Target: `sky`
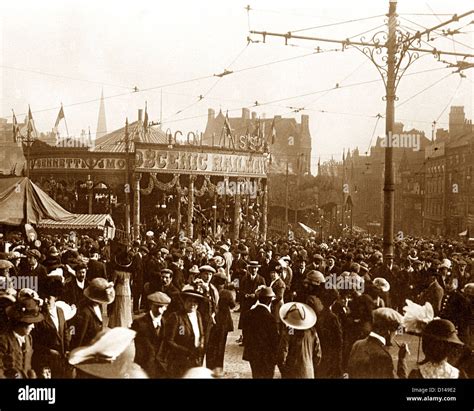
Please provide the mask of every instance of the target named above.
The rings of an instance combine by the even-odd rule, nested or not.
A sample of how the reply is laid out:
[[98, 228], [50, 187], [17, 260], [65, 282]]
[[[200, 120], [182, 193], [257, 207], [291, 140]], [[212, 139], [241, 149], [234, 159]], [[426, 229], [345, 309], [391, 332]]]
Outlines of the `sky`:
[[[268, 37], [263, 44], [261, 36], [250, 34], [252, 42], [248, 43], [249, 30], [286, 33], [337, 39], [370, 40], [373, 34], [384, 29], [389, 0], [341, 0], [330, 2], [307, 0], [279, 1], [250, 0], [154, 1], [150, 0], [120, 1], [60, 0], [0, 2], [0, 116], [11, 120], [12, 108], [21, 120], [30, 106], [38, 131], [50, 131], [54, 125], [61, 104], [63, 104], [69, 134], [77, 136], [84, 130], [96, 131], [100, 94], [104, 93], [108, 132], [123, 127], [126, 118], [136, 121], [138, 109], [147, 107], [150, 120], [158, 122], [162, 117], [164, 129], [187, 131], [205, 131], [208, 108], [230, 112], [229, 117], [240, 116], [243, 106], [267, 118], [279, 115], [300, 119], [302, 114], [309, 114], [312, 139], [312, 171], [315, 171], [318, 160], [341, 159], [343, 150], [358, 148], [363, 154], [384, 130], [384, 119], [377, 120], [377, 114], [385, 115], [384, 86], [375, 65], [356, 48], [342, 49], [338, 44], [291, 39], [286, 46], [283, 39]], [[440, 127], [447, 128], [449, 105], [464, 105], [467, 118], [473, 118], [473, 69], [465, 71], [465, 79], [428, 53], [422, 53], [419, 59], [408, 68], [397, 90], [396, 120], [404, 123], [406, 129], [417, 128], [431, 137], [433, 120]], [[429, 27], [473, 9], [471, 0], [440, 0], [418, 1], [398, 0], [399, 28], [405, 31]], [[436, 34], [434, 40], [421, 44], [423, 48], [474, 54], [474, 14], [444, 28], [459, 29], [463, 34], [448, 37]], [[443, 60], [453, 62], [463, 57], [441, 56]], [[234, 73], [221, 77], [214, 76], [230, 69]], [[322, 52], [314, 53], [317, 46]]]

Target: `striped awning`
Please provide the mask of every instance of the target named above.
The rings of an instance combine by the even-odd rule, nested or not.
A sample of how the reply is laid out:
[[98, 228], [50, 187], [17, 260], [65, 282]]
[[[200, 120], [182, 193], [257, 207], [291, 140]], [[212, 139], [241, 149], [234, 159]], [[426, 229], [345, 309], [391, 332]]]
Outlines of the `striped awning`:
[[97, 229], [102, 230], [106, 227], [110, 227], [115, 229], [115, 225], [112, 218], [109, 214], [75, 214], [72, 218], [65, 220], [61, 221], [57, 221], [50, 219], [44, 219], [40, 221], [37, 225], [38, 228], [65, 229]]

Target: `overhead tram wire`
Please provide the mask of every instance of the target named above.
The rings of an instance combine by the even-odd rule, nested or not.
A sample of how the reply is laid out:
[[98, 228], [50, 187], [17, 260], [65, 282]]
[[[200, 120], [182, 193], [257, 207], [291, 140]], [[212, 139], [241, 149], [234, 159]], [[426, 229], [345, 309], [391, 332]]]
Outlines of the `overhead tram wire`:
[[378, 15], [367, 17], [357, 19], [353, 19], [345, 21], [334, 23], [332, 23], [316, 26], [305, 28], [303, 29], [291, 30], [288, 32], [295, 33], [311, 30], [330, 27], [335, 26], [352, 23], [357, 22], [364, 21], [376, 18], [384, 17], [386, 15], [384, 14], [380, 15]]
[[[214, 83], [206, 92], [200, 95], [196, 101], [179, 110], [172, 115], [167, 119], [164, 120], [163, 123], [167, 122], [167, 120], [171, 119], [175, 116], [182, 113], [192, 107], [199, 103], [206, 98], [209, 94], [218, 84], [222, 79], [225, 76], [218, 76], [217, 80]], [[235, 62], [239, 59], [248, 47], [250, 43], [251, 42], [247, 42], [247, 43], [227, 67], [227, 68], [231, 68]], [[224, 72], [229, 71], [229, 70], [225, 69]]]
[[458, 85], [446, 106], [444, 108], [439, 115], [435, 121], [435, 123], [438, 123], [438, 121], [447, 109], [451, 104], [459, 89], [462, 83], [463, 79], [463, 77], [460, 77]]
[[62, 79], [66, 80], [70, 80], [106, 86], [131, 90], [134, 87], [109, 83], [98, 81], [67, 76], [58, 74], [50, 73], [44, 71], [17, 67], [6, 65], [0, 65], [0, 68], [30, 73]]
[[429, 89], [433, 87], [441, 82], [453, 74], [455, 73], [448, 73], [448, 74], [430, 85], [407, 99], [403, 101], [396, 106], [396, 108], [398, 108], [408, 102], [415, 98]]
[[[411, 20], [402, 17], [400, 18], [410, 23], [420, 27], [426, 30], [428, 28]], [[474, 47], [471, 46], [454, 39], [453, 37], [452, 40], [452, 41], [469, 49], [474, 50]], [[449, 39], [445, 33], [435, 30], [431, 31], [439, 36], [446, 38], [448, 41]], [[471, 24], [473, 23], [468, 23]]]

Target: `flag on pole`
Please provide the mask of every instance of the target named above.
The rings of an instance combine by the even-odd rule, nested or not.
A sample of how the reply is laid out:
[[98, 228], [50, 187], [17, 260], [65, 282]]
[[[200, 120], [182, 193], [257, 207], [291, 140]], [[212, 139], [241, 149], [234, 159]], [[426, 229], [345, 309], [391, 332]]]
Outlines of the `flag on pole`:
[[145, 112], [144, 117], [143, 126], [145, 133], [148, 129], [148, 125], [149, 121], [147, 110], [147, 102], [145, 102]]
[[12, 109], [13, 115], [13, 121], [12, 119], [13, 125], [13, 141], [16, 143], [19, 136], [19, 127], [17, 119], [15, 114], [13, 110]]
[[230, 124], [228, 115], [228, 111], [226, 114], [225, 121], [224, 125], [226, 134], [228, 136], [232, 136], [232, 133]]
[[275, 122], [275, 118], [274, 116], [271, 125], [271, 144], [273, 145], [275, 142], [276, 135]]
[[36, 137], [36, 130], [32, 114], [30, 106], [29, 106], [28, 110], [27, 125], [27, 132], [31, 133], [30, 136], [31, 137]]
[[65, 118], [64, 112], [62, 104], [61, 103], [61, 107], [56, 120], [55, 124], [54, 129], [58, 129], [57, 128], [61, 120]]

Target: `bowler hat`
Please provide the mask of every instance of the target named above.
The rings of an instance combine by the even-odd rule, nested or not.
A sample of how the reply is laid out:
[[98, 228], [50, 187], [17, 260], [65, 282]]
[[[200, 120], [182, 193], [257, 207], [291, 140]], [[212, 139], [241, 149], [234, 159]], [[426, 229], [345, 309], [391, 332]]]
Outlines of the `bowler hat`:
[[213, 277], [214, 278], [219, 278], [223, 280], [227, 280], [227, 276], [224, 269], [221, 267], [219, 267], [217, 271]]
[[257, 289], [255, 293], [258, 299], [259, 298], [265, 298], [263, 297], [273, 298], [276, 296], [272, 288], [267, 286], [263, 286], [263, 285]]
[[40, 311], [40, 308], [37, 302], [32, 298], [25, 297], [17, 300], [16, 303], [6, 308], [6, 312], [9, 318], [16, 321], [27, 323], [34, 323], [41, 322], [44, 318]]
[[109, 304], [114, 301], [115, 297], [115, 293], [114, 286], [112, 282], [108, 282], [106, 279], [98, 277], [93, 279], [88, 286], [84, 291], [84, 296], [90, 300], [95, 302]]
[[423, 332], [423, 337], [428, 337], [438, 341], [443, 341], [461, 345], [465, 344], [458, 338], [456, 329], [454, 325], [451, 321], [444, 319], [435, 319], [427, 324]]
[[189, 270], [189, 273], [198, 274], [200, 272], [198, 267], [197, 265], [193, 265]]
[[166, 305], [170, 304], [171, 300], [169, 296], [166, 294], [162, 292], [155, 292], [147, 296], [148, 301], [155, 304], [162, 305]]
[[281, 320], [288, 326], [294, 329], [300, 330], [304, 330], [308, 329], [312, 327], [316, 324], [317, 318], [315, 311], [308, 305], [303, 303], [297, 302], [291, 302], [283, 304], [280, 308], [279, 315]]

